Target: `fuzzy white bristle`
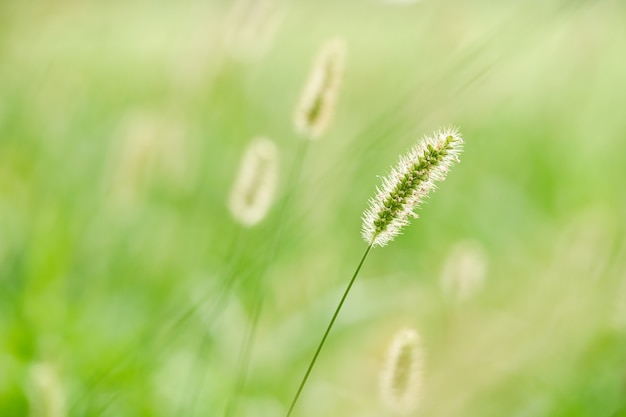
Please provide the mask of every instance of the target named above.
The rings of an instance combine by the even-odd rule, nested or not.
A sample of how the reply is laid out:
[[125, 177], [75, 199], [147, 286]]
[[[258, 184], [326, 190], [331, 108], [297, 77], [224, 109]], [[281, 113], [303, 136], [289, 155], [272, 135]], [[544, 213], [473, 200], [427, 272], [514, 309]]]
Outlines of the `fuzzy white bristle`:
[[426, 137], [406, 155], [401, 157], [397, 166], [393, 168], [388, 176], [384, 178], [382, 186], [378, 188], [376, 196], [370, 200], [370, 206], [363, 215], [362, 236], [367, 243], [376, 246], [383, 246], [392, 241], [409, 222], [409, 217], [417, 217], [414, 211], [429, 193], [436, 188], [435, 182], [444, 180], [451, 165], [459, 161], [459, 155], [462, 150], [463, 140], [458, 130], [454, 128], [447, 128], [437, 132], [431, 137]]

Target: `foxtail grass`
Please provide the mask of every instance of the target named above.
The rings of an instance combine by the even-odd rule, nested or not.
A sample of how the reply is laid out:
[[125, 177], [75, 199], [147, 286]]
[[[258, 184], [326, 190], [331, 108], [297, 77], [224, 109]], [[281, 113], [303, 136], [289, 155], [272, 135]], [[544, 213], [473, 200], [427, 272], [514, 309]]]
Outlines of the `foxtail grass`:
[[441, 275], [441, 287], [446, 295], [456, 302], [461, 302], [470, 299], [480, 291], [484, 285], [488, 267], [488, 260], [486, 252], [480, 243], [473, 241], [462, 241], [455, 244], [451, 249], [445, 261]]
[[454, 163], [459, 161], [459, 155], [462, 150], [463, 140], [457, 129], [448, 128], [438, 131], [432, 136], [427, 136], [406, 155], [402, 156], [397, 164], [383, 180], [382, 186], [378, 188], [376, 196], [370, 200], [370, 208], [364, 212], [362, 227], [362, 236], [365, 241], [376, 246], [384, 246], [393, 240], [409, 222], [409, 218], [417, 218], [415, 211], [432, 190], [436, 189], [436, 182], [442, 181], [446, 176], [449, 169]]
[[299, 398], [323, 347], [351, 289], [360, 271], [372, 248], [376, 246], [384, 246], [395, 238], [409, 222], [409, 217], [417, 217], [414, 211], [435, 187], [436, 182], [443, 181], [453, 163], [458, 162], [464, 141], [457, 129], [447, 128], [437, 132], [432, 136], [426, 137], [405, 155], [401, 157], [398, 163], [384, 180], [382, 187], [378, 188], [376, 196], [370, 200], [370, 206], [363, 215], [362, 236], [368, 245], [357, 266], [325, 330], [293, 398], [286, 414], [287, 417], [291, 416]]
[[66, 417], [66, 400], [65, 391], [58, 373], [55, 367], [48, 363], [36, 363], [30, 366], [28, 374], [28, 388], [31, 417]]
[[[140, 368], [145, 365], [145, 358], [162, 354], [167, 347], [175, 341], [181, 327], [189, 320], [205, 305], [214, 298], [216, 299], [209, 313], [209, 317], [215, 318], [223, 301], [226, 297], [229, 289], [233, 284], [235, 275], [232, 269], [237, 261], [237, 257], [240, 251], [242, 226], [237, 223], [225, 253], [230, 254], [226, 269], [228, 271], [225, 275], [229, 277], [218, 290], [217, 294], [213, 293], [204, 294], [181, 312], [179, 309], [165, 313], [159, 321], [164, 324], [156, 333], [153, 328], [149, 328], [137, 338], [137, 343], [115, 356], [116, 360], [107, 369], [95, 371], [89, 379], [87, 386], [70, 402], [68, 413], [75, 413], [81, 404], [88, 401], [93, 392], [117, 373], [132, 368]], [[107, 403], [101, 406], [101, 410], [94, 415], [101, 415], [116, 399], [118, 393], [111, 397]], [[149, 349], [154, 346], [153, 350], [148, 354]]]
[[417, 406], [421, 394], [422, 372], [424, 357], [419, 335], [414, 329], [401, 329], [393, 338], [388, 350], [386, 359], [381, 371], [380, 380], [380, 394], [383, 404], [394, 414], [404, 415], [414, 411]]
[[175, 118], [171, 118], [164, 114], [143, 112], [131, 113], [121, 125], [115, 144], [109, 151], [108, 171], [106, 179], [108, 181], [107, 188], [111, 198], [111, 202], [119, 208], [126, 208], [136, 205], [153, 185], [162, 184], [178, 189], [183, 189], [187, 187], [190, 179], [189, 146], [187, 135], [183, 124]]
[[[341, 39], [332, 39], [323, 45], [316, 59], [300, 100], [294, 111], [294, 123], [297, 133], [306, 139], [302, 144], [294, 162], [289, 180], [291, 184], [287, 191], [287, 197], [282, 207], [276, 234], [273, 240], [273, 248], [269, 260], [273, 258], [279, 243], [284, 221], [284, 215], [289, 199], [293, 197], [292, 189], [297, 183], [301, 174], [305, 154], [310, 140], [319, 139], [327, 130], [331, 124], [338, 98], [344, 70], [346, 53], [345, 42]], [[224, 416], [229, 417], [235, 414], [239, 398], [245, 386], [257, 327], [263, 307], [263, 291], [261, 280], [257, 284], [257, 297], [254, 304], [252, 318], [250, 326], [246, 333], [240, 356], [240, 367], [233, 394], [225, 409]]]
[[274, 258], [279, 247], [286, 215], [296, 190], [302, 171], [309, 145], [309, 141], [302, 141], [299, 145], [294, 158], [291, 164], [285, 196], [278, 210], [278, 222], [273, 237], [269, 242], [265, 265], [260, 273], [259, 278], [256, 282], [255, 289], [256, 296], [252, 310], [250, 324], [246, 330], [239, 354], [239, 367], [232, 393], [227, 402], [223, 416], [228, 417], [235, 415], [242, 393], [245, 388], [251, 362], [252, 349], [254, 345], [257, 329], [264, 303], [263, 294], [263, 279], [269, 272]]
[[329, 41], [322, 47], [314, 63], [307, 82], [302, 93], [300, 101], [294, 112], [294, 123], [297, 133], [304, 137], [311, 140], [320, 138], [327, 130], [333, 118], [343, 77], [346, 55], [346, 45], [342, 39], [337, 38]]
[[239, 172], [231, 192], [229, 200], [229, 207], [232, 215], [238, 222], [247, 227], [253, 226], [260, 222], [267, 214], [275, 197], [279, 173], [279, 153], [275, 143], [268, 139], [260, 137], [252, 141], [246, 150], [240, 164]]
[[[258, 137], [249, 144], [241, 160], [238, 173], [229, 197], [229, 207], [231, 214], [237, 223], [246, 229], [255, 226], [266, 217], [274, 201], [279, 177], [279, 151], [273, 141], [264, 137]], [[196, 357], [196, 365], [190, 372], [187, 385], [191, 394], [189, 400], [181, 402], [181, 415], [193, 415], [197, 394], [204, 384], [204, 372], [201, 368], [201, 361], [207, 354], [210, 343], [208, 330], [203, 333]], [[230, 289], [235, 282], [236, 275], [229, 271], [222, 283], [208, 316], [205, 321], [207, 325], [211, 324], [223, 307]]]

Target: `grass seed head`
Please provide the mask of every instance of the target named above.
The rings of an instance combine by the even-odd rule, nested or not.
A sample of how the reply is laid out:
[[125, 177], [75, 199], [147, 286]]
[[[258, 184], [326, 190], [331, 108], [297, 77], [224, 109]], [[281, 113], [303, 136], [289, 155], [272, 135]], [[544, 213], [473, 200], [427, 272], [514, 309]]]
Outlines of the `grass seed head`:
[[486, 278], [488, 266], [488, 260], [486, 251], [480, 243], [475, 241], [461, 241], [454, 245], [446, 259], [443, 268], [441, 276], [441, 285], [444, 292], [454, 300], [460, 302], [470, 299], [482, 289]]
[[422, 382], [422, 373], [424, 357], [419, 335], [414, 329], [404, 329], [396, 333], [389, 347], [385, 364], [382, 369], [380, 381], [380, 390], [381, 398], [385, 406], [395, 413], [404, 414], [411, 412], [415, 409], [419, 400]]
[[107, 180], [113, 203], [121, 207], [137, 205], [153, 186], [158, 185], [173, 189], [183, 189], [190, 185], [192, 178], [188, 138], [183, 123], [165, 113], [157, 113], [142, 111], [136, 111], [130, 113], [125, 120], [121, 123], [119, 132], [110, 150]]
[[31, 416], [36, 417], [64, 417], [66, 414], [66, 399], [64, 390], [59, 376], [55, 368], [51, 364], [45, 363], [36, 363], [30, 366], [28, 374], [28, 388]]
[[274, 199], [278, 180], [279, 162], [279, 153], [275, 143], [266, 138], [256, 138], [248, 147], [241, 161], [239, 172], [231, 192], [229, 203], [229, 207], [233, 217], [243, 225], [249, 227], [254, 226], [264, 218], [269, 210]]
[[459, 160], [459, 155], [462, 150], [463, 140], [458, 130], [453, 128], [449, 128], [438, 131], [432, 137], [426, 137], [406, 155], [401, 157], [397, 165], [383, 181], [382, 187], [377, 188], [377, 194], [370, 202], [370, 206], [363, 215], [362, 236], [367, 243], [376, 246], [383, 246], [392, 241], [409, 222], [410, 217], [417, 217], [414, 211], [421, 203], [431, 190], [436, 188], [435, 183], [444, 179], [451, 165]]
[[342, 39], [337, 38], [329, 41], [322, 47], [315, 61], [310, 75], [294, 115], [294, 122], [296, 130], [299, 134], [308, 139], [317, 139], [325, 133], [331, 122], [334, 113], [343, 76], [346, 54], [346, 45]]
[[222, 46], [225, 52], [235, 59], [244, 62], [257, 59], [267, 51], [273, 42], [284, 14], [279, 8], [275, 0], [236, 0], [228, 3], [232, 4], [222, 27]]

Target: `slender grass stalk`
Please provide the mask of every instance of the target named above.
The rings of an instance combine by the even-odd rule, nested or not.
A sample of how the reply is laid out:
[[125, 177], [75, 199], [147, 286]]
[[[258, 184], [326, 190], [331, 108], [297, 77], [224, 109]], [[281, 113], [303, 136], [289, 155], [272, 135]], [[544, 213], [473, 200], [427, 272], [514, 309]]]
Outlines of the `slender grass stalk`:
[[302, 380], [292, 401], [286, 416], [289, 417], [292, 413], [305, 385], [321, 351], [331, 330], [348, 295], [369, 253], [373, 246], [373, 241], [365, 251], [359, 263], [340, 300], [327, 327], [308, 367]]
[[282, 235], [285, 216], [288, 208], [294, 196], [294, 191], [300, 179], [305, 159], [309, 146], [309, 141], [300, 141], [298, 148], [289, 173], [289, 181], [285, 197], [279, 209], [278, 221], [276, 231], [271, 242], [265, 266], [263, 271], [257, 281], [256, 296], [253, 312], [252, 319], [245, 335], [240, 355], [240, 367], [237, 373], [237, 378], [233, 392], [225, 408], [224, 415], [226, 417], [233, 415], [236, 411], [238, 405], [238, 401], [245, 386], [251, 360], [252, 346], [253, 348], [257, 328], [263, 305], [263, 278], [268, 274], [277, 252]]
[[[298, 155], [294, 161], [289, 179], [293, 181], [288, 188], [288, 193], [282, 208], [277, 232], [274, 237], [270, 259], [274, 259], [284, 224], [284, 216], [289, 200], [293, 194], [291, 190], [297, 183], [300, 177], [305, 154], [310, 140], [320, 138], [327, 130], [332, 120], [343, 76], [346, 56], [346, 48], [344, 40], [336, 38], [323, 45], [316, 59], [299, 103], [296, 107], [294, 115], [294, 125], [299, 135], [308, 140], [303, 141]], [[234, 392], [225, 409], [225, 417], [234, 414], [238, 400], [245, 386], [250, 364], [250, 358], [263, 303], [261, 279], [259, 279], [256, 299], [252, 320], [243, 344], [239, 370]], [[271, 266], [268, 261], [267, 270]]]
[[240, 366], [237, 373], [237, 378], [233, 392], [233, 393], [224, 411], [224, 417], [229, 417], [235, 414], [238, 405], [238, 401], [245, 387], [249, 371], [255, 336], [264, 301], [262, 296], [256, 296], [255, 305], [253, 309], [252, 320], [245, 337], [239, 357], [239, 362]]
[[365, 211], [363, 218], [362, 235], [368, 246], [335, 310], [292, 401], [285, 417], [290, 417], [338, 315], [370, 250], [375, 246], [383, 246], [392, 240], [408, 222], [410, 216], [417, 217], [414, 210], [435, 186], [435, 182], [444, 180], [451, 164], [457, 161], [462, 148], [463, 141], [457, 129], [448, 128], [437, 132], [433, 137], [426, 137], [405, 156], [401, 157], [399, 163], [383, 181], [383, 186], [377, 189], [377, 194], [370, 202], [370, 208]]
[[[192, 393], [186, 408], [182, 401], [180, 415], [193, 415], [193, 411], [198, 397], [204, 385], [204, 378], [202, 378], [201, 364], [209, 349], [210, 345], [209, 328], [203, 334], [197, 354], [195, 356], [194, 364], [189, 375], [186, 386], [187, 386], [186, 392]], [[226, 277], [219, 289], [211, 308], [204, 321], [206, 326], [210, 326], [217, 318], [221, 312], [226, 301], [231, 288], [236, 282], [237, 275], [234, 272], [234, 267], [242, 252], [238, 251], [233, 253], [232, 260], [228, 265]], [[196, 379], [194, 371], [199, 372], [201, 381], [196, 386]]]
[[[245, 227], [253, 227], [265, 218], [274, 200], [278, 181], [279, 163], [279, 152], [275, 144], [270, 139], [259, 137], [252, 141], [246, 150], [241, 161], [239, 171], [229, 198], [229, 208], [235, 220]], [[185, 401], [181, 402], [180, 415], [193, 416], [196, 400], [204, 385], [204, 373], [201, 366], [202, 359], [206, 356], [210, 345], [208, 328], [203, 334], [200, 346], [195, 358], [195, 363], [188, 377], [187, 386], [191, 396], [185, 408]], [[208, 327], [221, 311], [227, 294], [235, 280], [235, 273], [230, 273], [216, 303], [205, 322]], [[196, 383], [199, 378], [200, 382]]]
[[[338, 97], [344, 70], [346, 55], [346, 47], [343, 39], [335, 38], [323, 45], [316, 59], [299, 103], [295, 110], [294, 117], [294, 125], [299, 135], [306, 139], [305, 144], [311, 140], [320, 138], [330, 126]], [[239, 371], [234, 394], [226, 407], [225, 417], [232, 415], [236, 407], [236, 403], [245, 384], [249, 368], [251, 349], [263, 303], [261, 298], [254, 303], [259, 307], [255, 310], [249, 333], [245, 339], [241, 363], [242, 365]], [[302, 159], [296, 158], [290, 177], [293, 182], [292, 186], [296, 184], [300, 176], [304, 154], [304, 150], [301, 155]], [[280, 221], [278, 225], [278, 231], [275, 236], [273, 252], [270, 258], [274, 258], [284, 221]], [[259, 285], [258, 297], [262, 298], [262, 289]], [[307, 150], [307, 145], [301, 145], [301, 149]], [[282, 208], [287, 209], [286, 201]], [[287, 197], [291, 197], [291, 191]], [[282, 212], [280, 218], [284, 218]]]
[[[206, 294], [200, 299], [178, 315], [176, 319], [168, 323], [159, 334], [154, 335], [153, 327], [149, 329], [138, 339], [138, 343], [131, 349], [132, 354], [121, 353], [113, 366], [92, 377], [88, 387], [76, 397], [68, 408], [68, 412], [72, 413], [82, 402], [87, 400], [94, 391], [117, 371], [133, 366], [142, 366], [137, 364], [140, 359], [149, 356], [145, 353], [148, 345], [158, 345], [158, 350], [153, 354], [158, 355], [171, 343], [175, 340], [176, 331], [216, 294], [211, 292]], [[226, 253], [231, 254], [238, 254], [241, 241], [242, 226], [237, 224], [232, 234]], [[222, 296], [233, 283], [233, 278], [223, 282], [218, 298]], [[229, 256], [230, 260], [227, 265], [227, 270], [231, 271], [239, 258]], [[95, 415], [101, 415], [115, 399], [110, 399]], [[160, 322], [167, 323], [172, 314], [171, 312], [166, 314]], [[233, 273], [228, 272], [228, 276], [232, 277]]]

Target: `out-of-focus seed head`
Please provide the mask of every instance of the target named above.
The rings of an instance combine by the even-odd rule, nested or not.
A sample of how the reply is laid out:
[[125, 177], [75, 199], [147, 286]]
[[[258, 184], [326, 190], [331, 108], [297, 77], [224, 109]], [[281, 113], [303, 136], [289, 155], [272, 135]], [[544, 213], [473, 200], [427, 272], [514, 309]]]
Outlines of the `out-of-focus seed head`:
[[30, 366], [28, 374], [28, 389], [31, 414], [32, 417], [64, 417], [66, 414], [66, 401], [65, 392], [58, 374], [54, 366], [48, 363], [37, 363]]
[[327, 130], [333, 117], [343, 76], [346, 56], [346, 45], [342, 39], [337, 38], [327, 42], [320, 51], [315, 61], [310, 75], [294, 114], [294, 122], [296, 130], [299, 134], [308, 139], [319, 139]]
[[240, 165], [239, 172], [231, 192], [229, 202], [229, 207], [233, 217], [243, 225], [249, 227], [254, 226], [264, 218], [269, 210], [274, 199], [277, 186], [279, 169], [279, 153], [275, 144], [269, 139], [261, 137], [253, 140], [245, 152]]
[[445, 261], [441, 276], [441, 285], [445, 293], [457, 301], [463, 301], [470, 298], [480, 291], [483, 286], [487, 272], [488, 266], [488, 262], [487, 253], [480, 243], [473, 241], [463, 241], [457, 243], [450, 251]]
[[414, 410], [418, 403], [421, 392], [424, 355], [419, 335], [414, 329], [404, 329], [396, 333], [389, 347], [385, 363], [382, 369], [380, 380], [380, 392], [383, 403], [394, 413], [405, 414]]

